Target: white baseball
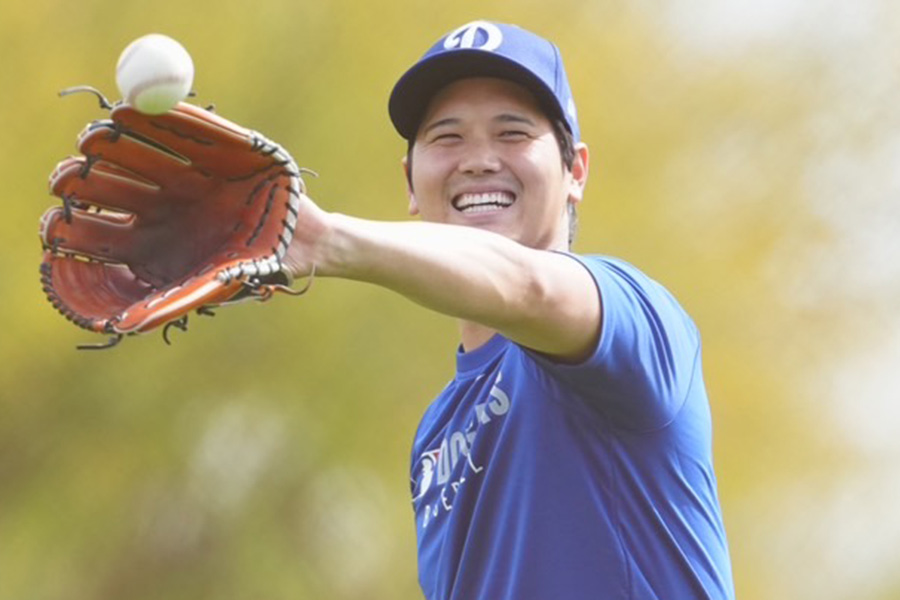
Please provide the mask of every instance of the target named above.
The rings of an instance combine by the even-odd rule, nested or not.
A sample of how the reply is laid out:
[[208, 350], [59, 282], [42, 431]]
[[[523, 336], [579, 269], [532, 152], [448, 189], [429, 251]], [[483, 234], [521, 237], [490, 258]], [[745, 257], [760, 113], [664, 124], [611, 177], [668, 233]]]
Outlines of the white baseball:
[[194, 74], [194, 66], [191, 57], [182, 45], [170, 37], [160, 34], [149, 34], [135, 40], [125, 48], [119, 58], [116, 70], [116, 82], [120, 92], [127, 103], [143, 113], [155, 115], [165, 113], [186, 97], [192, 86]]

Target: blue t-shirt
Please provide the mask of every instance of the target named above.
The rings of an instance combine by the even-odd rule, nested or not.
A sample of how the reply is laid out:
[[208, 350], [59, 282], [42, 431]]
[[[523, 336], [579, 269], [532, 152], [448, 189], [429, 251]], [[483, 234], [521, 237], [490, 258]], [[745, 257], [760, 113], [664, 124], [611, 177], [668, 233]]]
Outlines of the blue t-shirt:
[[457, 354], [457, 376], [428, 408], [417, 431], [412, 452], [411, 483], [417, 530], [420, 584], [428, 600], [667, 600], [730, 599], [735, 597], [712, 460], [710, 410], [702, 376], [699, 334], [691, 319], [664, 288], [633, 267], [614, 258], [572, 256], [589, 270], [599, 289], [603, 308], [600, 340], [592, 355], [579, 365], [557, 364], [498, 335], [472, 352]]

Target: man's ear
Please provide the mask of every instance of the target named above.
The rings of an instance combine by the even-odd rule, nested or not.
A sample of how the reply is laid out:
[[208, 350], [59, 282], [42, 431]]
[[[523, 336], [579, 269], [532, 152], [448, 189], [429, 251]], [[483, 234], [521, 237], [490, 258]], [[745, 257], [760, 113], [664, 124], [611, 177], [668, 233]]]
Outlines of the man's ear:
[[583, 143], [579, 143], [575, 145], [575, 155], [572, 167], [570, 171], [571, 177], [569, 195], [569, 201], [575, 204], [579, 203], [583, 200], [584, 189], [587, 181], [589, 170], [589, 151], [587, 145]]
[[407, 186], [407, 190], [409, 201], [408, 211], [411, 216], [415, 216], [419, 214], [419, 209], [412, 187], [412, 182], [409, 164], [407, 156], [404, 156], [401, 161]]

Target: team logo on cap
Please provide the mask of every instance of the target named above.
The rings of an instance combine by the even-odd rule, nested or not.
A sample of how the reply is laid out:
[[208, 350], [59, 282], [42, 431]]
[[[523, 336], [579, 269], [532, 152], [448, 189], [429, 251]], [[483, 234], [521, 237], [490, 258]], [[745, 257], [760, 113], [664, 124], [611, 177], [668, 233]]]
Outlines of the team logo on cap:
[[448, 50], [455, 49], [476, 49], [486, 51], [492, 51], [499, 47], [503, 39], [501, 30], [494, 24], [484, 21], [474, 21], [460, 27], [448, 35], [444, 41], [444, 48]]

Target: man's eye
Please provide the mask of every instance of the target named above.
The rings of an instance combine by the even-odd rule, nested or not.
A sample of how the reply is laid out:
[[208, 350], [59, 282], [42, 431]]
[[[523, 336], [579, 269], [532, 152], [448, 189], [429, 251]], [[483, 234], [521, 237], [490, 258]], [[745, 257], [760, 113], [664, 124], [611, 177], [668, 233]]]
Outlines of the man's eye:
[[444, 133], [435, 135], [432, 139], [432, 142], [441, 142], [443, 143], [455, 141], [461, 139], [461, 137], [459, 134], [451, 133]]
[[501, 138], [506, 139], [518, 140], [519, 139], [525, 139], [529, 137], [528, 133], [524, 131], [518, 130], [509, 130], [501, 132]]

